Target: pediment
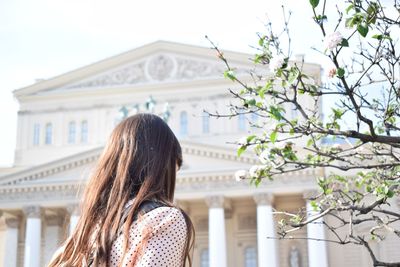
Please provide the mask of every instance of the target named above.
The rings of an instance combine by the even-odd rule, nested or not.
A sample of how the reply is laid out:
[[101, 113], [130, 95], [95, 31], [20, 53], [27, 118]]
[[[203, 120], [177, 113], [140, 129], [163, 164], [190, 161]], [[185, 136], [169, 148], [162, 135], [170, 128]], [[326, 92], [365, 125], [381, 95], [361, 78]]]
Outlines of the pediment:
[[[149, 84], [157, 85], [163, 83], [192, 82], [197, 80], [222, 79], [226, 68], [222, 61], [216, 57], [215, 51], [208, 48], [167, 42], [159, 41], [127, 52], [48, 80], [45, 80], [31, 86], [14, 91], [15, 97], [49, 94], [63, 92], [117, 88], [134, 87]], [[253, 67], [248, 55], [234, 52], [228, 52], [229, 57], [232, 65], [236, 70], [236, 74], [247, 73]]]
[[[20, 186], [27, 187], [45, 185], [49, 184], [53, 185], [68, 184], [74, 183], [78, 184], [84, 182], [90, 174], [98, 158], [102, 151], [102, 146], [95, 149], [52, 162], [47, 163], [0, 177], [0, 189], [10, 187]], [[184, 161], [183, 168], [178, 172], [178, 177], [186, 177], [209, 173], [229, 172], [234, 173], [234, 171], [240, 168], [247, 168], [256, 163], [256, 159], [249, 157], [237, 157], [234, 149], [230, 149], [200, 144], [190, 143], [184, 142], [182, 145]]]

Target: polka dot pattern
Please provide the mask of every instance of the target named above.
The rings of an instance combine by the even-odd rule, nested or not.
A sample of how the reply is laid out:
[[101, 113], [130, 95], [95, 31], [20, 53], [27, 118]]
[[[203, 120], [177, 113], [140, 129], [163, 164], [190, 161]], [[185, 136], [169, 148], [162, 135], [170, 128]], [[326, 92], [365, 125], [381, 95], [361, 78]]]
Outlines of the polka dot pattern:
[[121, 261], [123, 267], [164, 267], [179, 267], [183, 266], [184, 252], [184, 248], [187, 236], [186, 223], [182, 213], [178, 209], [171, 207], [159, 207], [149, 212], [138, 218], [132, 225], [129, 232], [128, 251], [123, 258], [123, 252], [124, 236], [120, 235], [114, 242], [112, 248], [110, 256], [110, 266], [115, 267], [120, 266]]

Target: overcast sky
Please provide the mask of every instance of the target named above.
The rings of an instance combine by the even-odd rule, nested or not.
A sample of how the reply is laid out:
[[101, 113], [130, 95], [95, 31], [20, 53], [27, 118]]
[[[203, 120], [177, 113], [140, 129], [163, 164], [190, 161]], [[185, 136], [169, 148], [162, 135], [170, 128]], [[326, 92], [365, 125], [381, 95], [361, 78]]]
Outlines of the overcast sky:
[[258, 32], [263, 32], [264, 24], [268, 18], [278, 26], [282, 21], [281, 3], [289, 4], [293, 14], [291, 23], [294, 27], [292, 31], [294, 52], [306, 54], [306, 61], [314, 62], [320, 61], [320, 57], [310, 50], [310, 46], [321, 41], [311, 37], [318, 29], [311, 21], [311, 10], [307, 0], [270, 1], [266, 0], [241, 1], [213, 0], [167, 0], [149, 1], [115, 0], [0, 0], [0, 121], [1, 125], [0, 152], [0, 166], [12, 165], [16, 134], [16, 118], [18, 106], [12, 95], [13, 90], [32, 84], [36, 79], [49, 78], [157, 40], [164, 40], [204, 46], [210, 46], [204, 38], [206, 34], [222, 48], [242, 52], [251, 52], [250, 45], [256, 44]]

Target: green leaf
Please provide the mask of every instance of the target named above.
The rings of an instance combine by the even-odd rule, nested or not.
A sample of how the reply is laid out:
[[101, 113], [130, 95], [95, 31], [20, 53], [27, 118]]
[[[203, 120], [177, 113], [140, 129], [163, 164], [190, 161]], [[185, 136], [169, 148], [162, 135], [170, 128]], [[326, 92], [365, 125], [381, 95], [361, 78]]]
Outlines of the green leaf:
[[240, 157], [242, 153], [246, 151], [247, 147], [245, 144], [244, 146], [240, 146], [237, 151], [237, 156]]
[[300, 73], [298, 69], [296, 68], [295, 68], [291, 70], [289, 74], [288, 81], [288, 82], [292, 84], [299, 76]]
[[336, 72], [337, 76], [340, 78], [344, 77], [345, 71], [343, 68], [338, 68]]
[[311, 147], [314, 143], [314, 141], [311, 137], [307, 142], [306, 146], [309, 147]]
[[278, 132], [274, 131], [270, 134], [270, 141], [273, 143], [275, 143], [277, 139], [277, 133]]
[[343, 47], [349, 47], [349, 43], [347, 39], [345, 38], [343, 38], [341, 44], [339, 44]]
[[235, 75], [233, 71], [231, 70], [226, 70], [224, 73], [224, 77], [229, 79], [233, 81], [235, 80]]
[[315, 8], [318, 6], [319, 2], [319, 0], [309, 0], [312, 7]]
[[395, 194], [394, 191], [390, 190], [389, 189], [387, 193], [386, 194], [386, 195], [388, 198], [392, 198]]
[[249, 143], [258, 136], [255, 135], [251, 135], [246, 138], [247, 143]]
[[255, 186], [258, 187], [260, 185], [261, 181], [262, 181], [260, 177], [259, 177], [255, 179]]
[[346, 9], [345, 12], [346, 10], [346, 14], [348, 14], [350, 10], [354, 8], [354, 4], [350, 4]]
[[363, 24], [359, 24], [357, 27], [357, 29], [361, 36], [366, 37], [368, 33], [369, 29], [368, 30], [368, 25]]
[[255, 99], [251, 99], [246, 101], [248, 105], [253, 106], [256, 104], [256, 100]]

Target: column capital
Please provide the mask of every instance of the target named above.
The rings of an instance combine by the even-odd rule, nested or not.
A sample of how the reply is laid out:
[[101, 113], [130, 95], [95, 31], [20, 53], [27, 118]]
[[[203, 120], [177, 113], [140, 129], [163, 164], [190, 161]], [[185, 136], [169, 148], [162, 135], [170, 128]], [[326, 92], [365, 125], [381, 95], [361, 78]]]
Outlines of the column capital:
[[253, 198], [257, 205], [272, 205], [272, 204], [274, 197], [272, 193], [258, 193], [254, 195]]
[[224, 204], [224, 197], [221, 195], [213, 195], [211, 196], [207, 196], [205, 200], [209, 208], [223, 208]]
[[5, 219], [5, 223], [8, 228], [19, 228], [20, 223], [20, 219], [16, 217], [10, 217]]
[[68, 204], [66, 207], [66, 209], [70, 216], [79, 216], [80, 214], [80, 209], [79, 204], [75, 203], [71, 204]]
[[40, 206], [24, 206], [22, 209], [23, 212], [27, 218], [41, 218], [41, 211], [42, 211]]

